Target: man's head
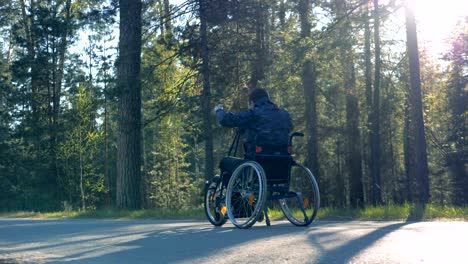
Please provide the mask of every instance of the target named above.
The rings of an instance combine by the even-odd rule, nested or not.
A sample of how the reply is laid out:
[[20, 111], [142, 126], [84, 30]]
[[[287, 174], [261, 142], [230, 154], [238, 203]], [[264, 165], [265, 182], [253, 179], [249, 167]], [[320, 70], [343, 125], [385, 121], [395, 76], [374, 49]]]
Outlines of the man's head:
[[249, 101], [255, 103], [261, 99], [264, 98], [270, 99], [269, 98], [268, 92], [264, 89], [260, 88], [256, 88], [252, 90], [249, 96]]

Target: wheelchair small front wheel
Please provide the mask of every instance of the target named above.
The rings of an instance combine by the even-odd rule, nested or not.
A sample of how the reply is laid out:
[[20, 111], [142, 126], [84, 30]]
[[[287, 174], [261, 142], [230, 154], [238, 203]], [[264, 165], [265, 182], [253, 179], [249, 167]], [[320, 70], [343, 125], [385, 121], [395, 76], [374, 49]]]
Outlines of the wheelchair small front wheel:
[[286, 218], [293, 224], [297, 226], [308, 226], [315, 219], [320, 203], [319, 188], [315, 178], [310, 170], [305, 166], [298, 164], [294, 164], [291, 168], [289, 188], [289, 197], [279, 200], [281, 208]]
[[225, 201], [222, 195], [223, 190], [222, 189], [220, 177], [217, 176], [208, 181], [204, 196], [204, 205], [205, 213], [207, 217], [211, 224], [215, 226], [221, 226], [225, 224], [227, 220], [226, 216], [226, 208], [224, 204]]
[[230, 220], [236, 227], [245, 229], [251, 227], [257, 220], [259, 214], [264, 208], [266, 200], [266, 175], [261, 165], [254, 161], [247, 161], [238, 166], [233, 173], [226, 190], [226, 200], [227, 214]]

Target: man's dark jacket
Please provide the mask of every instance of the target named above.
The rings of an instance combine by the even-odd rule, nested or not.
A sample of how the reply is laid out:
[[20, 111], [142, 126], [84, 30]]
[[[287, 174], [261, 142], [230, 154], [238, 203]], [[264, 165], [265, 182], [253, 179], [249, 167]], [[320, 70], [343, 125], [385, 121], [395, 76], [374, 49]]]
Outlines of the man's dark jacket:
[[255, 104], [253, 108], [243, 112], [237, 113], [233, 113], [227, 112], [221, 109], [216, 112], [216, 116], [221, 125], [228, 127], [238, 127], [244, 129], [246, 133], [246, 140], [245, 144], [246, 150], [246, 154], [251, 153], [255, 150], [255, 144], [260, 145], [264, 144], [277, 145], [287, 145], [293, 126], [289, 113], [273, 104], [269, 99], [265, 97], [258, 100]]

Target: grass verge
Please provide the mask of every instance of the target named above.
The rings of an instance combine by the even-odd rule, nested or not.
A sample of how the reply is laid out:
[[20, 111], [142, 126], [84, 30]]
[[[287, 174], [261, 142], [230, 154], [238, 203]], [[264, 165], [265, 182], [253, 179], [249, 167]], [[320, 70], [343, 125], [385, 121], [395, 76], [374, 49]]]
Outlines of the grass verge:
[[373, 220], [377, 221], [392, 220], [424, 221], [451, 220], [468, 221], [468, 207], [435, 206], [437, 205], [428, 204], [424, 206], [412, 204], [406, 204], [402, 205], [391, 205], [374, 207], [370, 207], [363, 209], [348, 209], [324, 208], [318, 212], [318, 218], [333, 220]]
[[[440, 220], [461, 221], [468, 221], [468, 207], [460, 207], [438, 206], [429, 204], [424, 206], [408, 204], [402, 205], [392, 205], [373, 207], [362, 209], [324, 208], [320, 208], [317, 216], [317, 220], [333, 220], [338, 221], [342, 220], [346, 221], [353, 220], [376, 221], [395, 220], [424, 221], [436, 221]], [[176, 210], [163, 209], [151, 210], [142, 210], [130, 211], [109, 209], [103, 210], [73, 211], [47, 212], [6, 212], [0, 213], [0, 217], [21, 218], [84, 218], [107, 219], [176, 219], [180, 220], [189, 219], [195, 219], [202, 220], [206, 219], [202, 208], [192, 208], [194, 209]], [[280, 219], [285, 218], [280, 210], [269, 209], [269, 214], [272, 219]]]
[[205, 216], [203, 211], [200, 207], [195, 209], [177, 210], [162, 209], [148, 210], [132, 210], [134, 211], [126, 210], [106, 209], [98, 210], [76, 211], [41, 212], [26, 212], [22, 211], [18, 212], [6, 212], [0, 213], [0, 217], [13, 218], [82, 218], [105, 219], [203, 219]]

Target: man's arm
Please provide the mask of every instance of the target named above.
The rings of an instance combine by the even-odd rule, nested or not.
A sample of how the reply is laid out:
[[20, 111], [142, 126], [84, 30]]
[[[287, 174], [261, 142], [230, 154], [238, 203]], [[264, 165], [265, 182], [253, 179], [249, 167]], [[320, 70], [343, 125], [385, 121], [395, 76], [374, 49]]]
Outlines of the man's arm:
[[249, 122], [253, 120], [253, 111], [251, 111], [251, 110], [238, 113], [233, 113], [224, 111], [224, 109], [219, 109], [216, 111], [216, 115], [217, 119], [222, 126], [231, 127], [245, 127]]

